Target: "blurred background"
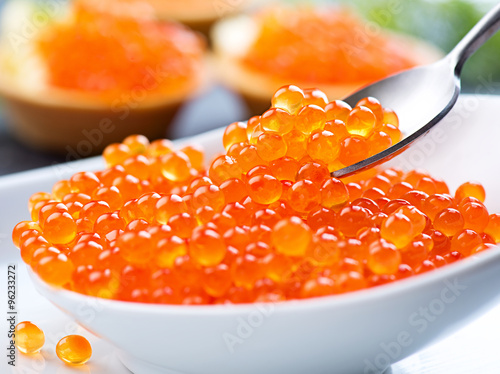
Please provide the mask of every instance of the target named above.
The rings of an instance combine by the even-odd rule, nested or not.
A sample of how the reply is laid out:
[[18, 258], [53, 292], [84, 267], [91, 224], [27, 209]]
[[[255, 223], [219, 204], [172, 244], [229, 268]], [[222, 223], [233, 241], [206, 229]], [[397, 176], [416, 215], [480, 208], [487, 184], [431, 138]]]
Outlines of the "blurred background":
[[[407, 34], [429, 43], [446, 53], [452, 48], [495, 2], [488, 0], [414, 0], [410, 1], [396, 0], [351, 0], [343, 2], [362, 16], [367, 23], [367, 28], [380, 27], [394, 32]], [[185, 101], [165, 131], [165, 135], [173, 139], [192, 135], [223, 126], [235, 121], [248, 119], [251, 114], [246, 101], [237, 93], [223, 85], [218, 79], [212, 77], [199, 94]], [[69, 159], [67, 153], [39, 150], [24, 144], [14, 137], [6, 124], [7, 120], [4, 113], [8, 104], [0, 100], [0, 176], [33, 168], [61, 163]], [[463, 92], [469, 93], [496, 94], [500, 93], [500, 35], [496, 35], [483, 46], [469, 61], [463, 71], [462, 78]], [[151, 0], [156, 9], [174, 12], [180, 20], [206, 34], [211, 24], [225, 17], [240, 13], [253, 13], [264, 5], [268, 6], [269, 2], [264, 2], [217, 0], [198, 0], [193, 2], [198, 4], [205, 3], [202, 7], [208, 13], [213, 13], [211, 20], [200, 22], [199, 18], [192, 17], [193, 9], [181, 9], [184, 3], [174, 0]], [[54, 4], [64, 4], [65, 0], [37, 1], [37, 7], [49, 7]], [[330, 6], [344, 3], [340, 1], [317, 0], [305, 2]], [[1, 28], [5, 31], [4, 23], [9, 23], [10, 16], [3, 14]], [[0, 3], [2, 13], [6, 8], [6, 1]], [[305, 1], [282, 1], [294, 5]], [[209, 49], [212, 43], [206, 35]]]

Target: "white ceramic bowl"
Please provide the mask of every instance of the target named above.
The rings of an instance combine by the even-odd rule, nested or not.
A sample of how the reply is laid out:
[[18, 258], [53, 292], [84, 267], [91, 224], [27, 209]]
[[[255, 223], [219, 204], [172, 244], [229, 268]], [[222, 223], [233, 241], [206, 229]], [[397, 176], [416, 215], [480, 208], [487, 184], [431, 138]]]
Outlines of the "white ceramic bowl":
[[[389, 366], [453, 332], [497, 302], [500, 288], [500, 250], [490, 250], [432, 272], [375, 288], [342, 295], [273, 304], [226, 305], [210, 306], [171, 306], [121, 302], [98, 299], [47, 286], [32, 273], [33, 281], [39, 292], [90, 330], [109, 341], [119, 349], [122, 362], [135, 373], [235, 374], [276, 373], [300, 374], [305, 373], [380, 373]], [[493, 126], [498, 99], [482, 96], [465, 96], [437, 129], [405, 154], [390, 162], [401, 166], [426, 167], [435, 175], [445, 178], [454, 189], [465, 180], [481, 180], [490, 194], [486, 202], [491, 211], [500, 211], [500, 178], [494, 173], [500, 151], [497, 142], [500, 135], [500, 126]], [[196, 138], [212, 153], [220, 149], [220, 130]]]
[[[36, 275], [32, 277], [39, 292], [91, 331], [108, 340], [120, 350], [119, 357], [130, 370], [137, 374], [155, 373], [226, 374], [284, 373], [293, 374], [316, 373], [381, 373], [392, 363], [407, 357], [455, 330], [497, 301], [500, 287], [500, 251], [490, 251], [430, 273], [376, 288], [343, 295], [274, 304], [221, 305], [213, 306], [175, 306], [120, 302], [93, 298], [68, 291], [54, 289], [39, 280]], [[88, 308], [95, 309], [94, 318], [88, 320]]]

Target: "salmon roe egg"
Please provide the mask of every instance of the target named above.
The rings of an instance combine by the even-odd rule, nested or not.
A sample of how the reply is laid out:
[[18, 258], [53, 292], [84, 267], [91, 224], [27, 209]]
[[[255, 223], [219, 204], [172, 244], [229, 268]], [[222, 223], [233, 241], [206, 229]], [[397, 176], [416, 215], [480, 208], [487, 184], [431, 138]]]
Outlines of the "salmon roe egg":
[[488, 223], [484, 231], [484, 232], [492, 237], [496, 244], [500, 242], [500, 214], [496, 213], [491, 215], [490, 214]]
[[256, 145], [257, 153], [261, 159], [267, 162], [280, 158], [285, 156], [287, 151], [287, 147], [286, 143], [280, 135], [273, 133], [269, 132], [265, 132], [258, 136], [258, 141]]
[[463, 229], [465, 223], [462, 214], [457, 210], [453, 208], [446, 208], [436, 215], [434, 222], [434, 227], [443, 233], [448, 236], [453, 236]]
[[370, 245], [368, 259], [367, 264], [370, 270], [377, 274], [393, 274], [398, 271], [399, 267], [401, 263], [401, 254], [398, 250], [396, 246], [383, 240], [379, 240], [374, 242]]
[[340, 148], [337, 141], [337, 137], [332, 132], [324, 130], [325, 131], [321, 131], [315, 132], [311, 134], [308, 140], [307, 149], [308, 154], [312, 159], [319, 160], [323, 162], [328, 165], [334, 162], [339, 154]]
[[194, 231], [189, 243], [189, 254], [193, 260], [203, 266], [214, 266], [220, 264], [224, 258], [226, 253], [226, 246], [222, 237], [215, 231], [211, 229], [206, 229], [199, 227]]
[[247, 185], [250, 197], [256, 202], [260, 204], [270, 204], [276, 202], [281, 196], [283, 188], [279, 180], [271, 175], [266, 174], [262, 175], [257, 175], [252, 177], [248, 180]]
[[320, 204], [321, 198], [319, 187], [311, 181], [307, 179], [303, 179], [305, 180], [300, 180], [293, 184], [288, 192], [288, 198], [291, 208], [299, 212], [307, 213]]
[[45, 220], [44, 227], [44, 235], [46, 239], [50, 242], [54, 244], [65, 244], [70, 242], [76, 237], [77, 231], [77, 226], [75, 221], [69, 213], [65, 212], [54, 212]]
[[[47, 283], [54, 286], [63, 286], [69, 282], [70, 282], [74, 268], [72, 263], [65, 254], [60, 253], [57, 249], [52, 254], [44, 255], [33, 264], [32, 265], [40, 278]], [[34, 253], [34, 261], [36, 253]]]
[[356, 104], [356, 107], [364, 107], [370, 110], [373, 114], [376, 120], [376, 124], [374, 125], [380, 125], [387, 122], [385, 122], [384, 121], [384, 109], [381, 104], [376, 98], [372, 97], [366, 97], [362, 99]]
[[223, 136], [223, 145], [227, 152], [232, 145], [243, 142], [247, 141], [246, 124], [242, 122], [235, 122], [226, 127]]
[[322, 184], [321, 189], [321, 204], [325, 207], [330, 208], [335, 206], [339, 206], [345, 204], [349, 199], [349, 192], [347, 188], [341, 180], [334, 178], [329, 178]]
[[307, 249], [312, 238], [311, 231], [305, 223], [298, 217], [293, 216], [291, 217], [280, 221], [274, 226], [272, 234], [272, 242], [278, 252], [286, 255], [295, 256], [303, 255]]
[[26, 354], [30, 354], [38, 352], [43, 346], [45, 342], [45, 336], [43, 332], [39, 327], [32, 323], [28, 321], [24, 321], [17, 324], [15, 330], [15, 345], [19, 351]]
[[354, 164], [361, 161], [365, 159], [369, 156], [369, 146], [367, 140], [362, 137], [356, 135], [352, 135], [342, 140], [340, 147], [339, 159], [341, 163], [347, 166]]
[[60, 360], [68, 364], [73, 365], [82, 365], [89, 361], [91, 357], [92, 353], [92, 349], [90, 344], [87, 339], [82, 336], [78, 335], [68, 335], [59, 341], [56, 346], [56, 353]]
[[371, 134], [374, 129], [376, 125], [377, 120], [373, 112], [368, 108], [364, 106], [356, 106], [350, 113], [345, 124], [348, 132], [353, 135], [357, 135], [366, 138]]
[[473, 197], [477, 198], [480, 202], [484, 202], [486, 196], [484, 188], [481, 184], [474, 182], [466, 182], [458, 187], [455, 194], [455, 199], [457, 203], [460, 203], [464, 198], [469, 197]]
[[289, 133], [293, 129], [294, 125], [294, 118], [287, 110], [277, 107], [273, 107], [262, 114], [260, 118], [260, 123], [264, 131], [274, 132], [278, 134], [283, 135]]
[[283, 109], [291, 114], [295, 114], [302, 106], [305, 97], [304, 93], [299, 87], [292, 85], [281, 87], [273, 96], [271, 102], [273, 107]]
[[301, 108], [298, 114], [295, 123], [295, 129], [304, 134], [308, 135], [315, 131], [320, 129], [323, 127], [326, 120], [324, 109], [316, 105], [310, 104], [312, 105], [307, 105]]
[[333, 121], [338, 120], [342, 123], [345, 124], [349, 115], [352, 110], [351, 106], [345, 102], [340, 100], [336, 100], [327, 104], [324, 109], [325, 109], [326, 117], [327, 121]]

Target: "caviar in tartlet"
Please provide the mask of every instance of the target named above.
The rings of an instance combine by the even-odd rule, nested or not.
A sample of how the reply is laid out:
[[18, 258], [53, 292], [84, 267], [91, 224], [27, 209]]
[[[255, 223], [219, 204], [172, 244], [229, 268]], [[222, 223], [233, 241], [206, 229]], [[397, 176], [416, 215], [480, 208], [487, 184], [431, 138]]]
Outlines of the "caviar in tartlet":
[[170, 126], [180, 107], [199, 93], [207, 83], [206, 46], [204, 37], [180, 24], [156, 18], [152, 9], [139, 0], [121, 0], [112, 6], [109, 1], [79, 0], [59, 3], [39, 25], [31, 30], [29, 38], [22, 37], [25, 19], [37, 19], [47, 14], [38, 10], [38, 2], [10, 0], [3, 9], [4, 29], [0, 39], [0, 89], [10, 130], [22, 142], [34, 148], [64, 155], [68, 161], [101, 153], [107, 144], [120, 142], [130, 134], [140, 133], [151, 139], [164, 138], [170, 130]]
[[[429, 44], [406, 35], [390, 33], [367, 22], [350, 9], [344, 7], [293, 5], [268, 6], [251, 15], [235, 17], [219, 22], [213, 30], [214, 49], [221, 80], [229, 87], [243, 96], [253, 114], [262, 113], [269, 105], [269, 98], [277, 87], [293, 82], [303, 87], [311, 86], [319, 88], [326, 92], [328, 96], [338, 98], [344, 97], [365, 85], [406, 69], [436, 61], [441, 57], [442, 53]], [[322, 103], [322, 97], [314, 97], [312, 104]]]
[[132, 94], [140, 87], [147, 91], [149, 96], [155, 93], [170, 93], [187, 85], [193, 85], [192, 81], [198, 79], [204, 52], [204, 44], [197, 34], [178, 24], [164, 21], [160, 22], [150, 12], [135, 14], [106, 11], [92, 2], [76, 1], [70, 9], [72, 18], [55, 22], [40, 33], [35, 41], [38, 51], [47, 71], [48, 84], [54, 87], [105, 95]]
[[344, 83], [374, 81], [399, 71], [416, 66], [420, 61], [420, 57], [406, 46], [403, 40], [379, 30], [375, 33], [366, 29], [370, 26], [350, 9], [329, 8], [293, 7], [273, 7], [265, 9], [255, 15], [255, 20], [258, 27], [258, 35], [242, 60], [249, 68], [297, 81], [315, 84], [322, 83]]
[[451, 195], [447, 183], [420, 170], [406, 172], [391, 168], [341, 180], [332, 177], [329, 172], [392, 145], [392, 139], [383, 129], [388, 126], [398, 129], [397, 116], [373, 98], [363, 99], [355, 109], [340, 101], [329, 102], [320, 91], [288, 86], [277, 91], [273, 98], [273, 107], [261, 116], [251, 118], [247, 123], [235, 123], [228, 126], [221, 140], [227, 152], [217, 156], [204, 169], [203, 152], [193, 145], [177, 149], [167, 139], [150, 142], [142, 136], [131, 136], [119, 144], [111, 144], [103, 153], [107, 169], [95, 172], [81, 172], [55, 184], [51, 193], [34, 193], [29, 202], [32, 221], [21, 222], [13, 230], [13, 241], [20, 249], [23, 260], [47, 283], [92, 296], [135, 302], [166, 304], [210, 304], [278, 301], [338, 294], [376, 286], [426, 272], [492, 247], [500, 241], [500, 219], [498, 214], [490, 214], [484, 204], [485, 190], [479, 183], [465, 182]]

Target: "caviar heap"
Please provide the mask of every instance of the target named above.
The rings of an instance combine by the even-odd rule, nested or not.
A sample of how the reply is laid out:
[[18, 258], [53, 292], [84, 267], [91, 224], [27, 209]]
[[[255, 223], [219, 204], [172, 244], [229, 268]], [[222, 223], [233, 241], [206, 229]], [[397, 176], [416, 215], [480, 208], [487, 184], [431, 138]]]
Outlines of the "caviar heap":
[[376, 286], [437, 268], [493, 246], [500, 241], [500, 214], [490, 214], [484, 205], [485, 191], [478, 183], [463, 183], [452, 196], [445, 182], [419, 170], [404, 173], [398, 169], [371, 170], [354, 178], [340, 180], [330, 177], [330, 171], [360, 160], [391, 145], [400, 136], [396, 115], [372, 98], [364, 99], [353, 109], [341, 101], [329, 102], [322, 92], [287, 85], [275, 93], [271, 110], [244, 123], [233, 123], [226, 128], [222, 140], [227, 153], [215, 157], [205, 171], [202, 149], [192, 144], [176, 150], [168, 139], [150, 142], [142, 136], [130, 136], [121, 143], [108, 146], [103, 154], [108, 169], [96, 172], [80, 172], [55, 184], [51, 193], [35, 193], [28, 202], [32, 220], [19, 223], [13, 230], [13, 240], [25, 262], [47, 283], [92, 296], [135, 302], [175, 304], [211, 304], [285, 300], [337, 294]]
[[408, 46], [408, 42], [379, 30], [373, 32], [372, 27], [353, 12], [347, 9], [331, 8], [317, 9], [305, 6], [280, 6], [264, 9], [254, 17], [258, 34], [242, 61], [248, 68], [290, 81], [299, 82], [308, 82], [314, 85], [323, 84], [339, 84], [369, 82], [381, 79], [396, 72], [421, 64], [426, 59], [422, 52]]
[[93, 0], [78, 0], [71, 3], [68, 10], [71, 16], [66, 19], [52, 23], [38, 35], [35, 41], [36, 48], [47, 70], [49, 84], [59, 88], [96, 93], [110, 96], [115, 100], [118, 95], [132, 92], [135, 100], [141, 101], [145, 98], [136, 99], [138, 87], [147, 91], [150, 95], [156, 92], [164, 94], [183, 87], [193, 80], [201, 66], [205, 47], [204, 42], [197, 34], [176, 23], [160, 22], [154, 18], [154, 12], [135, 0], [129, 0], [123, 3], [121, 7], [107, 7]]

